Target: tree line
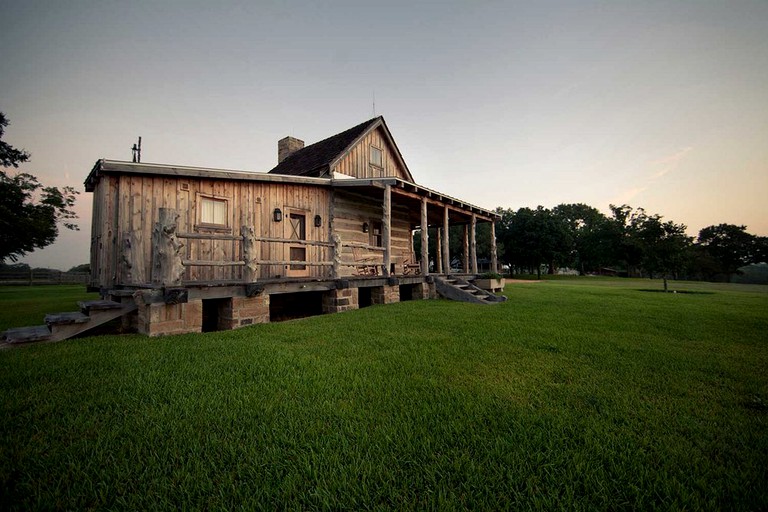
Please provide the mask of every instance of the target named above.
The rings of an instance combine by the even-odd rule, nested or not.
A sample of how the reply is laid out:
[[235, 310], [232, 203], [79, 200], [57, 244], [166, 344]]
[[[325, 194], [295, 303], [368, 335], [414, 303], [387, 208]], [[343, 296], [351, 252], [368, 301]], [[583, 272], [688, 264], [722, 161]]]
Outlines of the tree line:
[[533, 273], [541, 275], [542, 271], [552, 274], [563, 268], [575, 269], [581, 274], [610, 273], [619, 275], [730, 281], [739, 268], [750, 264], [768, 261], [768, 237], [754, 235], [747, 232], [746, 227], [723, 223], [706, 227], [699, 232], [697, 238], [686, 235], [687, 226], [627, 205], [610, 205], [610, 214], [606, 215], [595, 208], [584, 204], [559, 204], [551, 209], [545, 207], [512, 209], [496, 208], [502, 219], [495, 226], [501, 262], [509, 266], [511, 273]]

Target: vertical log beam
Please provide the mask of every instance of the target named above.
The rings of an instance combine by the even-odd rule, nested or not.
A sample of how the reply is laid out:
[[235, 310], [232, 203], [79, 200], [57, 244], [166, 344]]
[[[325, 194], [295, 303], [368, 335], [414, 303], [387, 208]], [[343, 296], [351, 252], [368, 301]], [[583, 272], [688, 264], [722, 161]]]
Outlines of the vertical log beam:
[[471, 267], [470, 272], [473, 274], [478, 274], [477, 253], [476, 235], [477, 223], [477, 217], [473, 212], [471, 220], [470, 243]]
[[428, 220], [427, 199], [422, 197], [421, 204], [421, 271], [422, 275], [429, 275], [429, 251]]
[[185, 245], [178, 240], [177, 233], [179, 214], [176, 210], [168, 208], [159, 208], [158, 222], [154, 224], [152, 235], [152, 284], [166, 286], [181, 286], [184, 269], [182, 262], [181, 250]]
[[450, 269], [449, 230], [449, 212], [448, 207], [446, 204], [444, 207], [443, 224], [443, 241], [442, 239], [443, 247], [443, 265], [445, 273], [448, 274], [450, 273]]
[[382, 224], [382, 243], [384, 247], [383, 262], [383, 276], [387, 277], [390, 275], [391, 257], [391, 185], [386, 185], [384, 190]]
[[333, 260], [332, 275], [333, 279], [338, 279], [340, 275], [342, 252], [342, 244], [341, 237], [337, 233], [333, 233], [331, 237], [334, 245], [333, 248]]
[[491, 222], [491, 271], [497, 274], [498, 270], [497, 253], [497, 249], [495, 231], [495, 220]]
[[245, 265], [243, 269], [243, 280], [247, 283], [252, 283], [257, 281], [258, 275], [258, 263], [259, 257], [257, 248], [258, 244], [255, 239], [255, 231], [253, 226], [242, 224], [241, 229], [243, 258]]
[[464, 224], [463, 229], [463, 249], [462, 268], [464, 273], [469, 273], [469, 233], [468, 235], [469, 227], [467, 224]]
[[442, 275], [443, 271], [442, 244], [442, 229], [443, 228], [439, 227], [435, 229], [437, 234], [436, 237], [436, 251], [437, 273]]

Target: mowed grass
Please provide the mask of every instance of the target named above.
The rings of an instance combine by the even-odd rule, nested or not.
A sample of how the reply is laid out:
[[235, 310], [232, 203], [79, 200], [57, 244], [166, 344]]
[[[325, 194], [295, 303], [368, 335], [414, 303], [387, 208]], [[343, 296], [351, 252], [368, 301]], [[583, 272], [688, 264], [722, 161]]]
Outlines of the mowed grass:
[[0, 332], [8, 328], [36, 325], [42, 325], [45, 315], [51, 313], [70, 311], [77, 311], [77, 301], [86, 300], [95, 300], [99, 298], [97, 293], [86, 293], [85, 285], [51, 285], [49, 286], [0, 286]]
[[253, 509], [540, 509], [607, 510], [624, 509], [765, 510], [768, 506], [768, 299], [766, 288], [674, 283], [676, 289], [700, 292], [668, 294], [639, 291], [660, 286], [659, 281], [584, 279], [508, 284], [508, 302], [492, 307], [437, 300], [409, 302], [227, 332], [150, 339], [136, 335], [94, 337], [0, 352], [0, 384], [4, 419], [0, 426], [0, 494], [5, 509], [143, 509], [158, 508]]

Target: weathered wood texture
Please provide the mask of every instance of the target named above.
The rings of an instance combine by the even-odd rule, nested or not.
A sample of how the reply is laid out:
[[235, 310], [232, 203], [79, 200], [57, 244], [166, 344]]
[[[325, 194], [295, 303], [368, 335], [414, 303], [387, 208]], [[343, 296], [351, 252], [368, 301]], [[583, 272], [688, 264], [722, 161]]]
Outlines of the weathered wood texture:
[[443, 263], [443, 271], [447, 274], [451, 272], [450, 241], [449, 209], [446, 204], [444, 208], [443, 223], [442, 251]]
[[498, 270], [497, 245], [495, 231], [495, 222], [491, 222], [491, 271], [497, 274]]
[[[373, 264], [383, 266], [384, 260], [383, 233], [381, 233], [381, 247], [366, 248], [369, 246], [377, 246], [377, 240], [374, 230], [376, 222], [383, 227], [383, 195], [373, 198], [349, 192], [335, 191], [334, 196], [334, 232], [340, 236], [343, 246], [341, 261]], [[403, 263], [413, 259], [408, 208], [404, 205], [391, 201], [390, 242], [390, 261], [398, 270]], [[358, 273], [354, 267], [342, 266], [339, 270], [341, 276], [348, 276]], [[363, 223], [368, 223], [368, 233], [363, 232]]]
[[98, 287], [102, 286], [109, 287], [115, 283], [115, 276], [114, 271], [117, 265], [118, 251], [117, 245], [118, 235], [116, 220], [118, 212], [118, 177], [105, 177], [100, 183], [99, 188], [94, 193], [91, 245], [91, 286]]
[[152, 236], [152, 284], [164, 286], [180, 286], [185, 269], [182, 263], [182, 252], [184, 245], [177, 236], [179, 214], [176, 210], [168, 208], [160, 208], [158, 220], [153, 227]]
[[428, 233], [429, 229], [428, 224], [428, 206], [426, 198], [422, 198], [421, 203], [420, 229], [421, 241], [421, 271], [423, 275], [429, 275], [429, 237]]
[[[382, 247], [384, 248], [383, 259], [383, 276], [390, 276], [391, 260], [391, 235], [392, 207], [391, 200], [392, 198], [390, 185], [386, 185], [383, 194], [382, 209], [383, 213], [382, 222]], [[410, 230], [408, 230], [408, 243], [410, 247]]]
[[[244, 225], [252, 225], [258, 236], [275, 240], [290, 238], [291, 232], [288, 216], [290, 212], [304, 214], [306, 218], [305, 239], [329, 242], [328, 222], [330, 195], [328, 188], [305, 185], [191, 178], [170, 179], [166, 176], [136, 175], [105, 175], [100, 178], [94, 189], [94, 206], [91, 248], [92, 274], [91, 286], [109, 288], [116, 284], [141, 285], [151, 283], [150, 266], [152, 250], [152, 229], [158, 220], [160, 207], [179, 211], [178, 232], [200, 236], [185, 239], [182, 259], [204, 261], [244, 261], [240, 228]], [[206, 281], [241, 280], [254, 270], [252, 264], [237, 266], [192, 266], [185, 269], [183, 281]], [[264, 261], [286, 261], [290, 259], [288, 244], [262, 241], [256, 243], [256, 259]], [[201, 198], [226, 200], [226, 217], [222, 225], [202, 223]], [[286, 264], [258, 265], [254, 280], [286, 276]], [[307, 261], [330, 261], [333, 248], [322, 246], [307, 246]], [[331, 270], [323, 266], [313, 266], [307, 270], [310, 277], [330, 277]], [[280, 223], [273, 220], [273, 212], [277, 207], [284, 215]], [[323, 221], [320, 227], [314, 227], [314, 215], [319, 215]]]
[[[400, 164], [396, 149], [390, 146], [383, 133], [382, 128], [378, 128], [368, 134], [339, 161], [332, 171], [337, 172], [358, 178], [398, 177], [409, 181], [408, 175]], [[371, 165], [370, 149], [371, 145], [382, 151], [382, 167]]]
[[477, 224], [477, 216], [474, 214], [472, 214], [471, 222], [470, 235], [470, 257], [471, 259], [470, 272], [475, 274], [478, 273], [477, 252], [476, 236]]

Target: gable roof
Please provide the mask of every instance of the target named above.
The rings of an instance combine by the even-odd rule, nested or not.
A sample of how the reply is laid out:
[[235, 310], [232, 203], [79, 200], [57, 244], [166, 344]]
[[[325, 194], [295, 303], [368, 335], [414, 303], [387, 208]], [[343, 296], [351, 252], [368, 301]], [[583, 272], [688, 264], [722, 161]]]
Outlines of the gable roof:
[[320, 177], [334, 165], [360, 140], [368, 133], [381, 125], [383, 129], [385, 137], [392, 147], [401, 165], [412, 183], [413, 179], [386, 125], [383, 116], [378, 116], [330, 137], [305, 147], [291, 154], [269, 172], [271, 174], [283, 174], [287, 175]]

